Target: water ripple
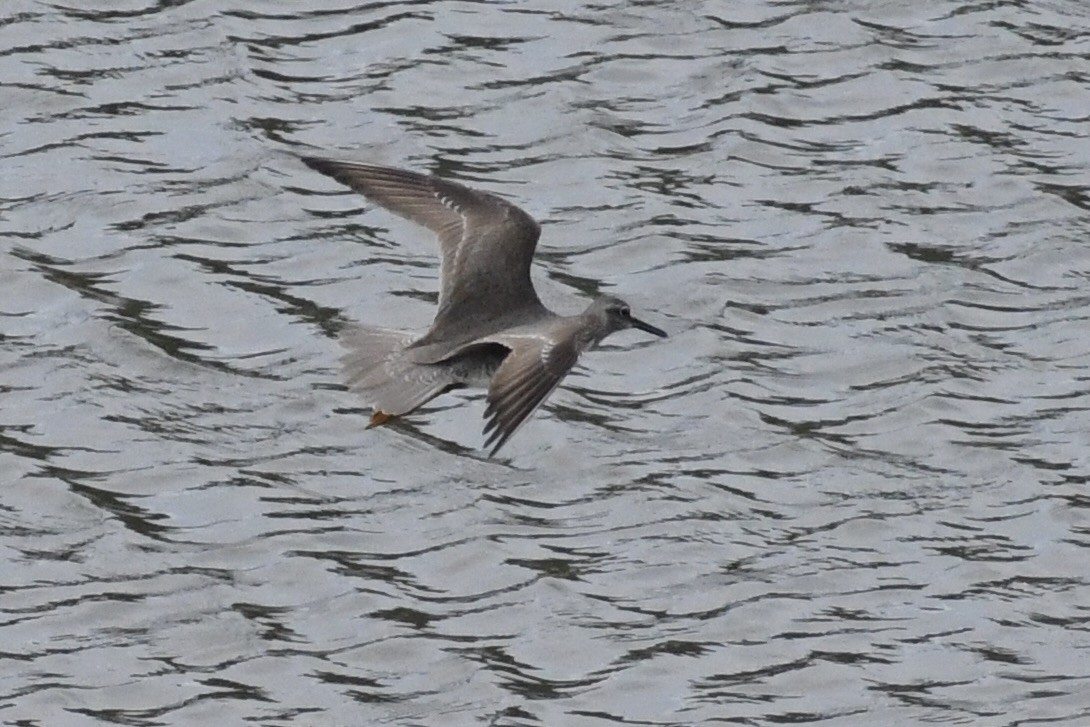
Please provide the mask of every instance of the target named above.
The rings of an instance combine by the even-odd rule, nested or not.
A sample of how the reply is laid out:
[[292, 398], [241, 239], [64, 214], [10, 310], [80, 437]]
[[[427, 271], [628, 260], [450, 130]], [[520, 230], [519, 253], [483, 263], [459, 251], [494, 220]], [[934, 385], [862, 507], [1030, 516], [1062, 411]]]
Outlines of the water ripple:
[[[236, 2], [122, 3], [107, 9], [17, 1], [0, 12], [0, 66], [11, 109], [0, 128], [8, 174], [0, 178], [0, 536], [9, 553], [0, 622], [11, 667], [2, 682], [5, 722], [348, 724], [912, 724], [937, 722], [1082, 724], [1088, 711], [1085, 660], [1089, 388], [1086, 328], [1090, 170], [1086, 127], [1085, 8], [1068, 0], [1045, 3], [781, 4], [473, 4], [411, 0], [289, 10]], [[294, 160], [299, 150], [335, 153], [440, 173], [506, 195], [544, 222], [535, 280], [550, 305], [575, 311], [584, 295], [617, 292], [671, 334], [665, 343], [624, 336], [589, 356], [497, 462], [480, 453], [480, 397], [451, 394], [420, 414], [375, 431], [338, 378], [336, 332], [353, 320], [422, 329], [433, 314], [438, 263], [430, 237], [312, 174]]]

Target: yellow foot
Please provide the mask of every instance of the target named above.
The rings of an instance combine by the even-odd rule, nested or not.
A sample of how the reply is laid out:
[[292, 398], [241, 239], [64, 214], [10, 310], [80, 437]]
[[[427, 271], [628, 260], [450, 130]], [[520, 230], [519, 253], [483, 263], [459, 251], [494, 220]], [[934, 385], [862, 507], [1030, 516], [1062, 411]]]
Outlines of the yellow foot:
[[383, 425], [393, 418], [393, 415], [377, 410], [372, 414], [368, 428], [371, 428]]

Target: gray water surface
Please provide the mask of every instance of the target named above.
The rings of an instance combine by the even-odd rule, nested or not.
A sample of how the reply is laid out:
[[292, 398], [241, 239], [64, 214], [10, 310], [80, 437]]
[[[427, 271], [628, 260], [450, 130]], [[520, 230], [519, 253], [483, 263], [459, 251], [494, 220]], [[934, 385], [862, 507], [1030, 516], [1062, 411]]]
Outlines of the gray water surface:
[[[1090, 9], [1084, 2], [461, 2], [5, 2], [0, 18], [0, 723], [16, 725], [783, 725], [1090, 725]], [[480, 394], [450, 394], [400, 423], [367, 431], [368, 409], [340, 383], [336, 332], [353, 320], [423, 330], [433, 315], [438, 261], [431, 237], [299, 164], [297, 153], [324, 153], [437, 173], [507, 196], [544, 223], [535, 279], [547, 303], [571, 312], [597, 291], [618, 294], [671, 338], [622, 333], [591, 354], [494, 461], [484, 457]]]

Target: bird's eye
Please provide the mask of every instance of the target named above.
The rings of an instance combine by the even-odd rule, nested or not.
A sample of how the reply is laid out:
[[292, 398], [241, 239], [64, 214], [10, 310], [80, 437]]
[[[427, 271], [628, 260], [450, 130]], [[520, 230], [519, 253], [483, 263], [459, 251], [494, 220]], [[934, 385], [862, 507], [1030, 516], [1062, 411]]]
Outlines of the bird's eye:
[[619, 314], [623, 317], [630, 317], [631, 313], [629, 307], [623, 307], [618, 310]]

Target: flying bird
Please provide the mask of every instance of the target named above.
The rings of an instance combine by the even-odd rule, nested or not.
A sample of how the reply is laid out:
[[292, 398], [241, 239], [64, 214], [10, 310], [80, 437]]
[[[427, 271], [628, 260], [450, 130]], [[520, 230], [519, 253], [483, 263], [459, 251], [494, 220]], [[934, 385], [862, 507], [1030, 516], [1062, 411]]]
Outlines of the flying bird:
[[348, 351], [342, 359], [349, 389], [362, 395], [373, 406], [372, 427], [415, 410], [448, 390], [469, 386], [487, 389], [484, 432], [493, 457], [561, 382], [582, 354], [616, 331], [633, 328], [664, 338], [666, 332], [632, 316], [629, 304], [613, 296], [596, 297], [579, 315], [561, 316], [543, 306], [532, 284], [529, 272], [541, 227], [527, 212], [497, 196], [444, 179], [383, 166], [306, 156], [301, 160], [311, 168], [334, 179], [395, 214], [431, 230], [438, 236], [441, 259], [439, 305], [433, 324], [423, 336], [369, 325], [352, 325], [341, 336]]

